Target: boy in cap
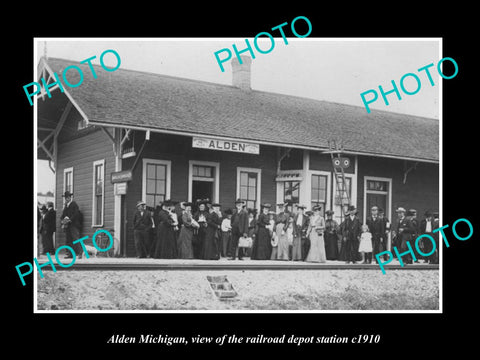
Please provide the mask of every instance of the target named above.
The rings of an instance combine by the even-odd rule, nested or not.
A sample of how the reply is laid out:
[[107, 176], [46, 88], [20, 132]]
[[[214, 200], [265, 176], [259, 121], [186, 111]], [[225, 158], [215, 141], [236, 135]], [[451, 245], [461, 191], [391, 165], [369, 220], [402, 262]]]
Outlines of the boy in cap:
[[233, 213], [231, 209], [229, 208], [224, 211], [224, 215], [221, 226], [222, 235], [221, 237], [222, 243], [220, 248], [221, 252], [221, 257], [224, 257], [231, 256], [228, 252], [228, 248], [229, 244], [231, 241], [231, 218]]

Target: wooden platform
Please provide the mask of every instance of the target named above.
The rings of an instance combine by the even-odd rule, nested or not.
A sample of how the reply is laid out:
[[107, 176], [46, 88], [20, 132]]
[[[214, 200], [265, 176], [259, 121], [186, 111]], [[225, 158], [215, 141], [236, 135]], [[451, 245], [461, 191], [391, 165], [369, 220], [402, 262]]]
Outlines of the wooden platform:
[[[89, 258], [77, 258], [74, 264], [67, 268], [56, 266], [56, 271], [65, 270], [309, 270], [316, 269], [320, 270], [343, 269], [347, 270], [352, 269], [356, 270], [360, 269], [381, 271], [379, 265], [375, 264], [346, 264], [342, 261], [328, 261], [325, 263], [315, 263], [299, 261], [263, 260], [252, 260], [248, 259], [242, 260], [228, 260], [223, 258], [219, 260], [179, 259], [125, 258], [91, 257]], [[395, 258], [391, 263], [385, 266], [386, 270], [402, 269], [415, 270], [439, 270], [439, 264], [426, 264], [421, 262], [407, 265], [402, 267]], [[47, 262], [47, 257], [43, 255], [37, 258], [39, 264], [43, 264]], [[64, 259], [63, 256], [59, 258], [63, 264], [68, 265], [72, 259]], [[51, 266], [44, 266], [42, 270], [51, 270]], [[54, 263], [58, 264], [53, 256]]]

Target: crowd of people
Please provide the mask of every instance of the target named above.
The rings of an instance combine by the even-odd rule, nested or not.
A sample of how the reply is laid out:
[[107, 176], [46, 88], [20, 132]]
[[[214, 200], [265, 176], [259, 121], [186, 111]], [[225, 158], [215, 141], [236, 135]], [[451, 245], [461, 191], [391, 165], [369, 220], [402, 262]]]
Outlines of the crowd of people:
[[[267, 203], [261, 205], [259, 215], [255, 209], [246, 208], [245, 202], [239, 198], [235, 202], [235, 209], [221, 209], [221, 205], [205, 199], [194, 203], [165, 200], [155, 208], [148, 208], [143, 200], [138, 202], [133, 221], [135, 249], [138, 258], [186, 259], [217, 260], [223, 258], [230, 260], [249, 258], [253, 260], [271, 260], [300, 261], [324, 263], [328, 260], [344, 261], [348, 263], [367, 263], [378, 262], [375, 255], [386, 250], [389, 237], [401, 253], [408, 250], [407, 241], [413, 244], [419, 234], [428, 234], [436, 240], [436, 251], [432, 251], [434, 245], [423, 237], [419, 243], [422, 253], [431, 255], [417, 257], [416, 261], [420, 260], [431, 263], [438, 263], [438, 233], [433, 233], [434, 228], [438, 228], [438, 214], [427, 211], [423, 220], [419, 223], [414, 209], [406, 210], [400, 207], [396, 210], [397, 218], [392, 224], [385, 216], [383, 209], [373, 205], [364, 223], [357, 216], [358, 212], [354, 206], [349, 206], [342, 224], [333, 219], [334, 212], [330, 210], [325, 211], [326, 220], [322, 215], [322, 205], [314, 206], [311, 211], [306, 211], [305, 205], [285, 203], [276, 204], [278, 212], [272, 211], [272, 205]], [[413, 258], [405, 255], [405, 263], [411, 263]]]
[[[261, 205], [259, 215], [255, 209], [247, 208], [244, 201], [240, 199], [235, 200], [235, 209], [221, 209], [221, 205], [205, 199], [192, 202], [164, 201], [155, 208], [148, 208], [143, 200], [138, 202], [133, 221], [135, 251], [138, 258], [185, 259], [217, 260], [223, 258], [231, 260], [238, 259], [300, 261], [324, 263], [328, 260], [344, 261], [348, 263], [366, 263], [379, 262], [375, 255], [388, 250], [388, 242], [401, 253], [407, 253], [401, 258], [406, 265], [418, 260], [438, 265], [438, 232], [433, 231], [439, 227], [438, 212], [426, 211], [422, 220], [418, 222], [416, 209], [396, 208], [397, 218], [391, 223], [386, 217], [383, 209], [373, 205], [368, 216], [362, 224], [355, 206], [349, 206], [340, 224], [333, 218], [334, 212], [328, 209], [323, 218], [321, 205], [316, 205], [309, 212], [304, 205], [285, 203], [276, 204], [278, 212], [272, 210], [273, 205], [266, 203]], [[70, 192], [64, 193], [65, 203], [60, 217], [62, 229], [65, 233], [67, 245], [71, 246], [78, 255], [81, 251], [78, 244], [72, 243], [80, 237], [82, 215]], [[55, 252], [53, 237], [56, 230], [56, 213], [52, 201], [38, 209], [38, 232], [43, 254]], [[419, 240], [418, 245], [423, 257], [419, 252], [414, 260], [408, 252], [408, 242], [412, 247], [417, 237], [422, 234], [430, 235]], [[120, 256], [120, 247], [117, 239], [114, 251], [115, 256]], [[384, 254], [383, 261], [388, 260]]]

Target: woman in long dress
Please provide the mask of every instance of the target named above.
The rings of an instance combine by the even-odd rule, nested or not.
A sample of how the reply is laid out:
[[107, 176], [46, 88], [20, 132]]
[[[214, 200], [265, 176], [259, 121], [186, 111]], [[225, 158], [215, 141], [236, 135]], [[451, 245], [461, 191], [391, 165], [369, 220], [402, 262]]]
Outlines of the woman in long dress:
[[206, 222], [207, 226], [205, 231], [204, 244], [203, 249], [202, 258], [206, 260], [219, 260], [219, 255], [218, 242], [217, 240], [219, 235], [218, 233], [221, 227], [222, 218], [219, 216], [220, 210], [220, 204], [214, 203], [209, 213], [206, 218]]
[[176, 223], [171, 215], [170, 209], [174, 207], [173, 203], [169, 200], [165, 200], [161, 205], [161, 209], [158, 213], [157, 232], [157, 242], [156, 244], [154, 258], [173, 259], [177, 257], [177, 248], [175, 239], [174, 228], [179, 224]]
[[256, 213], [256, 209], [249, 209], [247, 210], [248, 214], [248, 226], [247, 237], [252, 239], [252, 247], [248, 248], [243, 248], [243, 256], [251, 258], [252, 256], [252, 252], [253, 244], [255, 244], [256, 240], [257, 224]]
[[323, 233], [325, 228], [325, 223], [324, 219], [320, 214], [321, 207], [322, 206], [318, 205], [313, 207], [314, 212], [310, 221], [309, 227], [307, 231], [307, 235], [310, 239], [310, 249], [306, 258], [305, 261], [310, 262], [319, 262], [323, 263], [326, 262], [325, 244], [324, 243]]
[[283, 211], [285, 204], [278, 204], [281, 211], [277, 216], [275, 230], [276, 235], [278, 240], [277, 251], [277, 260], [289, 260], [289, 245], [287, 233], [288, 221], [290, 217], [290, 213]]
[[251, 259], [256, 260], [269, 260], [271, 255], [271, 236], [270, 231], [268, 228], [270, 224], [270, 221], [268, 213], [271, 206], [270, 204], [263, 204], [261, 209], [262, 213], [258, 216], [257, 223], [257, 230], [255, 240], [253, 244], [252, 250], [252, 254]]
[[195, 232], [194, 237], [192, 242], [193, 246], [194, 258], [199, 259], [203, 258], [203, 249], [205, 237], [206, 230], [207, 226], [206, 219], [208, 215], [208, 211], [206, 209], [206, 203], [203, 201], [198, 203], [198, 211], [195, 213], [194, 218], [197, 222], [199, 224], [199, 228]]
[[327, 218], [325, 221], [325, 231], [324, 235], [326, 255], [327, 260], [336, 260], [339, 258], [338, 243], [338, 234], [339, 228], [338, 223], [331, 216], [335, 213], [331, 210], [326, 211]]
[[181, 217], [182, 221], [180, 232], [177, 243], [178, 257], [182, 259], [193, 259], [193, 249], [192, 242], [194, 234], [194, 229], [198, 228], [198, 224], [193, 218], [191, 211], [192, 203], [185, 203], [184, 205], [185, 209]]
[[293, 224], [293, 230], [294, 239], [293, 237], [292, 256], [292, 261], [298, 261], [303, 260], [307, 254], [302, 255], [302, 241], [305, 237], [308, 229], [308, 219], [304, 212], [305, 206], [297, 204], [297, 213], [294, 217]]

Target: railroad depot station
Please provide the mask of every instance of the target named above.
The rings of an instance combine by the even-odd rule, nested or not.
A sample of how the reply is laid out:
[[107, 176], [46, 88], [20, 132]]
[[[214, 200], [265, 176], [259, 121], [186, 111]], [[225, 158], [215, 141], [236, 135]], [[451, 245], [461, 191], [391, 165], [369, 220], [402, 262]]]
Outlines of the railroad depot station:
[[[142, 200], [152, 208], [165, 199], [188, 201], [208, 198], [226, 208], [234, 208], [237, 197], [247, 202], [247, 207], [259, 209], [262, 203], [280, 203], [303, 204], [309, 209], [320, 203], [323, 213], [331, 208], [337, 221], [342, 221], [344, 207], [349, 203], [358, 209], [358, 216], [364, 222], [371, 206], [376, 205], [384, 209], [386, 218], [394, 221], [396, 208], [416, 209], [420, 220], [426, 210], [439, 211], [439, 121], [433, 119], [375, 110], [368, 114], [363, 107], [335, 103], [255, 90], [250, 87], [251, 61], [232, 62], [232, 86], [123, 69], [105, 73], [98, 65], [97, 78], [93, 79], [87, 64], [56, 58], [42, 58], [38, 65], [38, 75], [51, 83], [68, 66], [74, 64], [84, 70], [83, 84], [74, 88], [64, 87], [64, 92], [51, 88], [52, 98], [37, 96], [38, 159], [48, 160], [55, 175], [55, 207], [57, 214], [56, 248], [66, 242], [60, 221], [65, 191], [71, 191], [83, 215], [82, 236], [91, 236], [99, 229], [114, 229], [124, 257], [136, 257], [132, 224], [137, 201]], [[348, 162], [339, 177], [332, 160], [332, 154]], [[70, 82], [77, 83], [80, 77], [72, 70]]]

